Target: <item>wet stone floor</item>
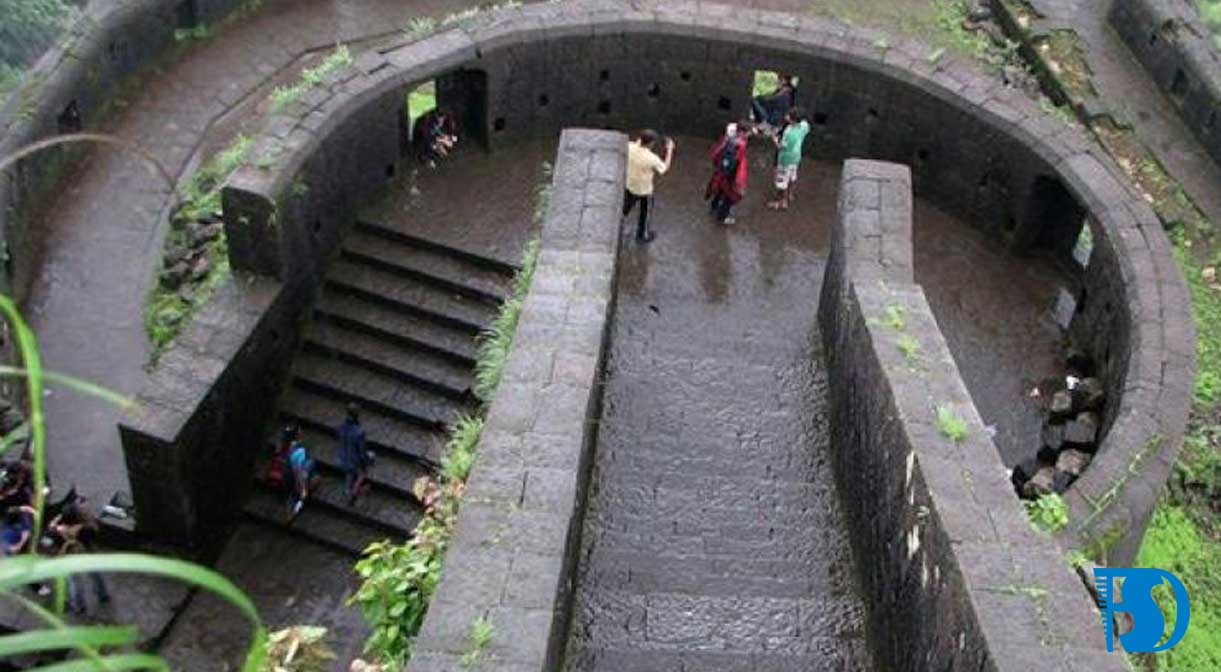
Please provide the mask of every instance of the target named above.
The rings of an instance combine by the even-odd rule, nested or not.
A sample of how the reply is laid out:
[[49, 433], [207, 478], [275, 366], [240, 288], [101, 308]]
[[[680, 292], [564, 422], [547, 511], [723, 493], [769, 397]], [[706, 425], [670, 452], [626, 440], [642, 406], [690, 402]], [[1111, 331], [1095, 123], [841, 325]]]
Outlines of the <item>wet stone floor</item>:
[[[848, 533], [837, 504], [828, 451], [826, 383], [815, 324], [835, 182], [827, 167], [815, 166], [798, 208], [782, 214], [746, 206], [733, 228], [713, 223], [700, 196], [706, 172], [701, 141], [680, 141], [681, 159], [661, 183], [654, 222], [658, 239], [646, 247], [624, 239], [603, 416], [590, 492], [567, 663], [568, 671], [697, 670], [870, 670], [872, 666], [863, 635], [864, 603], [856, 591]], [[762, 199], [766, 189], [766, 170], [755, 170], [748, 199]]]
[[[700, 197], [707, 172], [703, 140], [685, 139], [673, 172], [660, 180], [653, 224], [658, 240], [644, 247], [630, 239], [634, 218], [625, 225], [602, 423], [594, 462], [566, 667], [569, 672], [656, 670], [871, 670], [847, 527], [840, 514], [829, 461], [826, 377], [820, 361], [816, 311], [839, 178], [836, 164], [805, 163], [798, 205], [786, 214], [765, 210], [771, 156], [753, 145], [751, 187], [732, 228], [713, 223]], [[1021, 452], [1039, 427], [1037, 403], [1021, 398], [1028, 382], [1054, 370], [1060, 340], [1049, 311], [1057, 287], [1056, 276], [1036, 262], [1016, 259], [989, 245], [988, 239], [924, 201], [916, 201], [915, 226], [917, 273], [953, 348], [973, 393], [978, 389], [984, 418], [997, 425], [998, 441]]]

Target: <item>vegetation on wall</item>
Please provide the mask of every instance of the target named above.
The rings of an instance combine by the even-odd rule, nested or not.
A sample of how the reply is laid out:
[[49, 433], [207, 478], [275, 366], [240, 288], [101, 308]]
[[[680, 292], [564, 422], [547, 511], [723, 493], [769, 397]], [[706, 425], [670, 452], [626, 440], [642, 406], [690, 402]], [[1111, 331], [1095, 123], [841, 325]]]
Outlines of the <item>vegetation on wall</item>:
[[146, 332], [153, 346], [153, 360], [169, 345], [188, 322], [193, 313], [230, 274], [226, 239], [220, 222], [221, 206], [221, 190], [227, 178], [246, 161], [252, 141], [248, 137], [239, 135], [229, 146], [209, 160], [188, 180], [180, 187], [180, 202], [172, 218], [163, 253], [163, 268], [147, 299], [145, 313]]
[[[445, 553], [452, 536], [462, 496], [475, 459], [475, 451], [483, 429], [483, 418], [467, 416], [453, 424], [437, 478], [422, 477], [413, 485], [413, 493], [425, 506], [425, 515], [408, 541], [400, 545], [386, 541], [371, 544], [355, 567], [363, 582], [348, 604], [359, 606], [372, 631], [364, 650], [387, 670], [402, 670], [411, 656], [413, 641], [423, 623], [429, 603], [439, 581]], [[528, 243], [510, 297], [506, 299], [493, 323], [481, 336], [476, 365], [476, 394], [487, 405], [492, 399], [508, 358], [521, 309], [530, 287], [538, 259], [540, 243], [536, 240]], [[463, 658], [465, 668], [476, 665], [492, 631], [485, 621], [472, 624], [471, 648]], [[544, 179], [536, 194], [536, 218], [541, 219], [550, 192], [550, 166], [544, 163]]]
[[315, 86], [321, 83], [329, 76], [352, 63], [353, 59], [347, 45], [336, 45], [335, 50], [321, 61], [318, 65], [304, 70], [296, 82], [287, 86], [279, 86], [274, 89], [271, 95], [271, 108], [273, 112], [277, 111], [298, 100]]

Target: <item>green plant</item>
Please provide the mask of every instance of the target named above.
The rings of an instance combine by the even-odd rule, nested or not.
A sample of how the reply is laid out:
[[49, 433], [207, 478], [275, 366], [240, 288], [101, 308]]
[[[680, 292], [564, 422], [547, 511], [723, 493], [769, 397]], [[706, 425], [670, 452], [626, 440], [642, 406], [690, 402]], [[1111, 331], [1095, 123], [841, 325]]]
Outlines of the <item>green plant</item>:
[[408, 94], [407, 101], [407, 109], [410, 124], [413, 128], [417, 118], [436, 108], [436, 95], [435, 82], [429, 82], [411, 90]]
[[462, 416], [451, 428], [451, 434], [446, 448], [446, 452], [441, 461], [441, 475], [445, 480], [465, 481], [468, 477], [474, 461], [475, 449], [482, 432], [484, 424], [482, 418], [471, 416]]
[[330, 75], [353, 62], [353, 58], [347, 46], [341, 44], [336, 46], [335, 50], [325, 58], [315, 67], [304, 70], [293, 85], [276, 87], [271, 94], [271, 112], [276, 112], [299, 99], [315, 86], [321, 83]]
[[963, 24], [967, 20], [970, 8], [968, 3], [961, 0], [932, 0], [935, 22], [941, 32], [941, 40], [945, 46], [964, 54], [984, 58], [991, 46], [989, 38], [984, 34], [966, 29]]
[[181, 42], [192, 40], [206, 40], [211, 36], [211, 32], [209, 28], [206, 24], [199, 24], [192, 28], [186, 29], [176, 29], [174, 33], [174, 37], [176, 41]]
[[410, 38], [419, 38], [431, 33], [435, 30], [437, 23], [435, 19], [431, 17], [416, 17], [410, 21], [405, 32]]
[[468, 668], [473, 667], [478, 664], [482, 657], [483, 653], [493, 634], [494, 630], [487, 618], [481, 616], [472, 623], [468, 646], [461, 658], [461, 666]]
[[1032, 525], [1036, 530], [1049, 533], [1054, 533], [1066, 527], [1069, 521], [1067, 504], [1059, 493], [1051, 493], [1040, 496], [1036, 500], [1024, 502], [1025, 508]]
[[1071, 569], [1076, 570], [1090, 563], [1091, 561], [1089, 557], [1085, 552], [1075, 549], [1067, 551], [1065, 559]]
[[361, 588], [349, 599], [349, 604], [358, 604], [366, 620], [372, 627], [372, 632], [365, 645], [365, 651], [392, 665], [403, 666], [410, 657], [412, 641], [422, 624], [430, 598], [439, 580], [444, 551], [449, 539], [448, 531], [431, 539], [429, 544], [422, 541], [418, 529], [416, 536], [403, 545], [379, 541], [369, 546], [355, 568], [362, 580]]
[[950, 404], [942, 404], [937, 407], [936, 422], [939, 432], [946, 438], [958, 443], [964, 440], [968, 434], [967, 424], [958, 414]]
[[[1148, 528], [1135, 565], [1163, 568], [1176, 574], [1184, 583], [1191, 598], [1191, 626], [1182, 640], [1170, 649], [1153, 655], [1151, 668], [1160, 671], [1221, 669], [1221, 543], [1194, 521], [1186, 508], [1167, 501], [1156, 509]], [[1177, 606], [1171, 592], [1165, 584], [1154, 589], [1153, 594], [1163, 611], [1167, 624], [1174, 624]]]
[[902, 305], [892, 304], [885, 307], [885, 317], [882, 323], [886, 326], [896, 330], [903, 330], [906, 328], [905, 315], [905, 309]]
[[895, 343], [906, 359], [910, 361], [915, 359], [919, 356], [920, 350], [920, 343], [916, 338], [909, 334], [901, 334]]
[[[37, 555], [37, 544], [32, 544], [28, 554], [5, 559], [0, 565], [0, 594], [31, 614], [45, 626], [41, 629], [0, 636], [0, 654], [51, 652], [76, 653], [68, 661], [39, 668], [46, 671], [87, 670], [169, 669], [165, 662], [154, 654], [128, 652], [139, 636], [137, 628], [128, 626], [71, 626], [64, 622], [63, 584], [67, 577], [89, 573], [138, 573], [169, 578], [201, 587], [218, 595], [237, 608], [252, 624], [251, 642], [242, 669], [246, 672], [258, 672], [263, 664], [267, 635], [257, 611], [249, 597], [224, 577], [211, 570], [185, 561], [131, 553], [82, 554], [50, 558]], [[35, 516], [32, 537], [36, 539], [41, 535], [46, 478], [46, 443], [45, 420], [42, 408], [43, 383], [46, 378], [34, 335], [9, 297], [0, 295], [0, 311], [12, 327], [21, 363], [19, 370], [8, 369], [5, 375], [19, 375], [25, 378], [33, 462]], [[21, 591], [31, 583], [55, 583], [59, 596], [50, 610], [23, 596]], [[101, 388], [76, 380], [72, 387], [84, 393], [99, 393]], [[106, 392], [103, 397], [112, 400], [119, 398]], [[73, 380], [58, 375], [60, 381]]]

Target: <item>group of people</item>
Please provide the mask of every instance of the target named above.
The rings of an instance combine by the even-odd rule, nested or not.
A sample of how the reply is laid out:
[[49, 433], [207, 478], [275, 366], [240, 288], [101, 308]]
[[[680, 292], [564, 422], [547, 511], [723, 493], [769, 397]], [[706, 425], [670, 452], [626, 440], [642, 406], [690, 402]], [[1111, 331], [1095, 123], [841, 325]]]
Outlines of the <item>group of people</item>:
[[450, 113], [439, 108], [434, 108], [421, 115], [416, 119], [412, 128], [412, 137], [418, 161], [432, 168], [436, 167], [437, 161], [448, 156], [458, 142], [458, 132], [456, 122]]
[[[282, 430], [280, 441], [269, 465], [267, 480], [270, 484], [283, 488], [287, 495], [288, 516], [291, 520], [300, 513], [311, 494], [321, 482], [317, 463], [301, 438], [299, 428], [293, 423]], [[375, 454], [366, 447], [366, 433], [359, 420], [360, 410], [356, 404], [348, 404], [345, 420], [336, 428], [336, 435], [339, 445], [339, 465], [345, 475], [345, 495], [350, 506], [354, 505], [359, 497], [367, 491], [368, 470], [374, 462]]]
[[[732, 210], [745, 196], [749, 170], [748, 153], [749, 139], [758, 136], [766, 137], [774, 146], [774, 197], [766, 204], [772, 210], [787, 210], [793, 202], [804, 142], [811, 128], [804, 110], [796, 105], [796, 87], [794, 78], [782, 74], [777, 91], [752, 99], [752, 117], [728, 124], [724, 134], [710, 149], [713, 172], [705, 190], [705, 198], [709, 203], [710, 211], [718, 222], [728, 225], [737, 222]], [[642, 130], [628, 144], [625, 190], [622, 212], [625, 218], [638, 207], [636, 238], [641, 243], [651, 242], [656, 236], [649, 226], [655, 177], [669, 171], [676, 145], [673, 139], [662, 140], [654, 130]], [[655, 151], [659, 144], [664, 148], [661, 156]]]
[[[35, 539], [36, 517], [33, 466], [28, 454], [20, 458], [0, 464], [0, 508], [3, 512], [3, 521], [0, 527], [0, 555], [11, 556], [32, 552], [44, 555], [59, 556], [94, 550], [100, 525], [84, 497], [77, 495], [74, 489], [59, 501], [46, 507], [51, 517], [39, 537]], [[101, 574], [91, 573], [84, 576], [72, 575], [67, 576], [67, 607], [74, 614], [85, 614], [88, 607], [84, 586], [86, 579], [92, 584], [98, 605], [109, 604], [111, 597]], [[52, 587], [44, 584], [35, 587], [40, 595], [49, 595]]]

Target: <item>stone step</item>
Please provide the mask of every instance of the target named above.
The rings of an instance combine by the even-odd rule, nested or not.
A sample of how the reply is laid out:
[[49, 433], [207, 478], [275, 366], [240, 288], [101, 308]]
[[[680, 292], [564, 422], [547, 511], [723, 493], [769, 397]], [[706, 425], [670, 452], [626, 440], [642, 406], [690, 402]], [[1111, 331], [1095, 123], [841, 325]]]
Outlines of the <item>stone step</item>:
[[404, 535], [388, 534], [384, 529], [354, 523], [350, 517], [342, 515], [331, 508], [314, 502], [307, 504], [299, 515], [289, 525], [287, 517], [288, 511], [287, 495], [282, 492], [274, 492], [265, 488], [255, 488], [244, 508], [244, 513], [251, 519], [289, 532], [318, 544], [358, 557], [369, 544], [387, 539], [399, 541], [406, 539]]
[[456, 329], [434, 321], [421, 319], [416, 315], [399, 311], [380, 302], [372, 301], [324, 287], [314, 307], [315, 321], [337, 325], [391, 341], [405, 348], [413, 348], [444, 357], [459, 364], [473, 367], [477, 354], [477, 346], [474, 334], [464, 329]]
[[295, 386], [348, 403], [355, 402], [362, 407], [430, 429], [442, 429], [462, 415], [474, 410], [470, 405], [366, 368], [329, 357], [305, 351], [300, 353], [294, 361], [292, 370]]
[[375, 225], [359, 226], [344, 238], [342, 253], [347, 257], [399, 275], [435, 285], [452, 292], [497, 304], [508, 296], [512, 282], [512, 276], [469, 261], [463, 258], [404, 244], [391, 232]]
[[506, 277], [511, 277], [518, 271], [518, 266], [485, 256], [423, 238], [397, 228], [365, 220], [358, 220], [356, 230], [380, 236], [417, 249], [454, 258], [476, 267], [497, 273]]
[[821, 652], [802, 655], [794, 655], [781, 653], [708, 650], [697, 650], [693, 647], [664, 649], [659, 646], [638, 647], [634, 646], [614, 647], [581, 646], [567, 657], [566, 672], [649, 672], [672, 671], [721, 672], [857, 672], [871, 668], [865, 642], [858, 638], [839, 639], [821, 638], [811, 643], [812, 648], [818, 648]]
[[770, 560], [751, 558], [713, 558], [698, 554], [660, 554], [651, 550], [635, 551], [616, 549], [605, 549], [595, 546], [582, 563], [582, 585], [633, 594], [646, 594], [662, 592], [698, 595], [779, 597], [795, 599], [829, 595], [835, 586], [851, 583], [852, 576], [840, 577], [840, 573], [852, 570], [841, 558], [822, 556], [789, 560]]
[[305, 349], [321, 356], [333, 357], [430, 390], [460, 401], [470, 398], [473, 373], [471, 367], [463, 366], [428, 352], [406, 349], [391, 341], [337, 325], [313, 322], [305, 329]]
[[651, 552], [660, 555], [704, 555], [712, 559], [738, 559], [751, 558], [763, 560], [798, 561], [811, 555], [838, 552], [848, 544], [846, 532], [836, 532], [840, 537], [833, 540], [812, 535], [789, 534], [781, 536], [769, 536], [757, 534], [749, 529], [731, 527], [704, 534], [676, 534], [672, 530], [646, 529], [630, 531], [599, 529], [595, 532], [599, 548], [615, 551], [638, 552]]
[[341, 257], [330, 265], [326, 282], [329, 288], [440, 324], [467, 331], [474, 336], [491, 323], [497, 313], [497, 307], [484, 301], [473, 299], [424, 283]]
[[[380, 454], [394, 453], [407, 460], [413, 460], [426, 465], [438, 464], [442, 456], [446, 439], [444, 432], [434, 429], [424, 428], [396, 417], [383, 414], [372, 408], [362, 408], [361, 419], [368, 445]], [[346, 416], [346, 403], [333, 397], [321, 395], [290, 385], [281, 398], [280, 413], [282, 419], [296, 421], [304, 429], [310, 429], [322, 432], [330, 432]]]
[[[376, 458], [368, 471], [368, 481], [372, 488], [398, 498], [415, 499], [411, 492], [413, 483], [420, 477], [433, 475], [433, 470], [424, 463], [412, 457], [405, 456], [397, 450], [380, 449], [366, 439], [366, 447], [375, 453]], [[342, 478], [343, 474], [339, 457], [339, 443], [334, 431], [324, 431], [315, 426], [301, 428], [301, 440], [306, 444], [326, 475]], [[268, 451], [274, 451], [279, 432], [268, 442]]]

